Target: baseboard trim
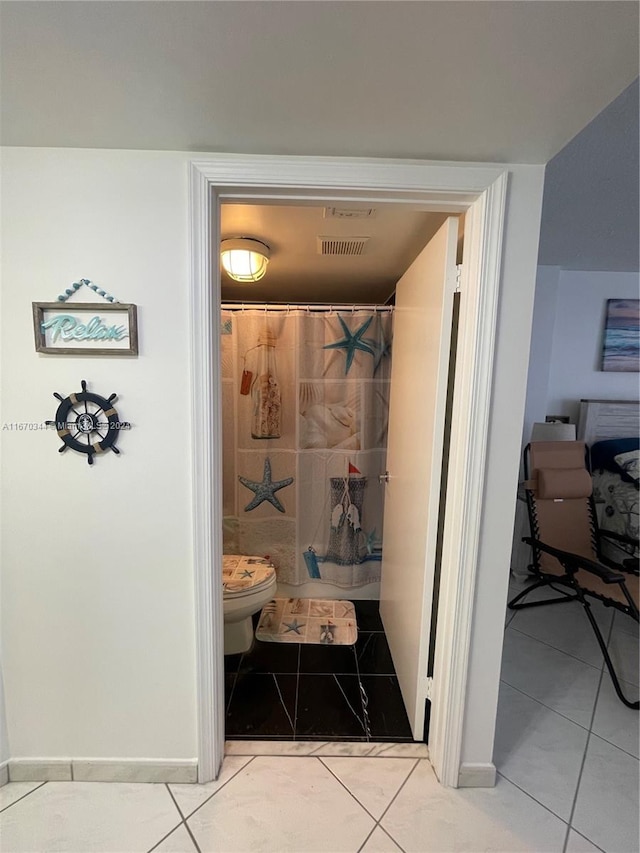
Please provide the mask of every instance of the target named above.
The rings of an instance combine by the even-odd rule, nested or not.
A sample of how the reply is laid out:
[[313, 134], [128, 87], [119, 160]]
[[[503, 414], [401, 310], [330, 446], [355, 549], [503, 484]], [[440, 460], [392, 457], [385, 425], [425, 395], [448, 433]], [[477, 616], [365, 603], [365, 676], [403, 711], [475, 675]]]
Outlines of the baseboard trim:
[[9, 762], [6, 760], [0, 763], [0, 787], [1, 787], [7, 784], [9, 780], [9, 775], [8, 768]]
[[496, 780], [496, 766], [492, 763], [463, 763], [460, 768], [458, 780], [458, 787], [494, 787]]
[[118, 782], [169, 783], [181, 784], [197, 782], [197, 760], [193, 759], [178, 760], [174, 759], [122, 759], [80, 758], [76, 759], [62, 758], [51, 759], [37, 758], [16, 758], [8, 761], [8, 779], [13, 782], [18, 781], [36, 782], [51, 781]]

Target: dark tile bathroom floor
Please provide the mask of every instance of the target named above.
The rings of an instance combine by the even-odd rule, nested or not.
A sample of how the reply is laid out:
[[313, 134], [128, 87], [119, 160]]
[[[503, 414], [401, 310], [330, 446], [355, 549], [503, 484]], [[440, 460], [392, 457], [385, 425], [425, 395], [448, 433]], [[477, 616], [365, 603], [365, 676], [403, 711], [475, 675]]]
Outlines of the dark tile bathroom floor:
[[359, 631], [356, 646], [331, 646], [271, 643], [256, 641], [250, 651], [242, 655], [225, 656], [226, 722], [226, 739], [323, 740], [380, 741], [405, 742], [413, 740], [376, 601], [354, 601]]

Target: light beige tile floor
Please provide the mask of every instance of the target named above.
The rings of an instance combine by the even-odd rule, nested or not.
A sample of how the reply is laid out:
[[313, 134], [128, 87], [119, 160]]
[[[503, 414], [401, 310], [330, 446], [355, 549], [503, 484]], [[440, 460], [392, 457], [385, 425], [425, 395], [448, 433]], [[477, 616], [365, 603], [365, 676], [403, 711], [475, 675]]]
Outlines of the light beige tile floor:
[[[96, 850], [105, 853], [195, 853], [245, 851], [260, 853], [337, 853], [458, 850], [533, 851], [562, 851], [568, 825], [503, 777], [495, 789], [444, 789], [438, 783], [427, 758], [382, 756], [338, 756], [282, 755], [228, 756], [220, 780], [205, 786], [98, 783], [47, 783], [25, 794], [0, 813], [0, 850], [4, 853], [89, 853]], [[12, 783], [8, 784], [6, 797], [11, 797]]]
[[[0, 790], [0, 853], [234, 853], [313, 853], [431, 853], [492, 851], [546, 853], [638, 853], [638, 714], [618, 703], [602, 665], [593, 652], [588, 623], [564, 606], [536, 609], [536, 617], [508, 614], [495, 754], [499, 777], [494, 789], [444, 789], [437, 782], [423, 745], [318, 743], [230, 742], [220, 778], [206, 785], [116, 784], [74, 782], [10, 783]], [[638, 639], [633, 625], [599, 614], [619, 655], [627, 655], [624, 665], [630, 693], [634, 688], [633, 668]]]

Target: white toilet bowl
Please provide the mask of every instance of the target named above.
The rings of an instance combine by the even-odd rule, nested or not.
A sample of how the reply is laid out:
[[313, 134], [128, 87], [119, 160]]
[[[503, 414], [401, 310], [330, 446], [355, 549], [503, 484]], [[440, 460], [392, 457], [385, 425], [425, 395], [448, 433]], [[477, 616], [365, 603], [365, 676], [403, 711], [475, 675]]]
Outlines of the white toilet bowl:
[[263, 608], [275, 596], [277, 584], [275, 569], [268, 561], [258, 557], [251, 557], [240, 555], [223, 555], [223, 599], [224, 621], [224, 654], [237, 654], [247, 651], [251, 646], [254, 635], [252, 616]]

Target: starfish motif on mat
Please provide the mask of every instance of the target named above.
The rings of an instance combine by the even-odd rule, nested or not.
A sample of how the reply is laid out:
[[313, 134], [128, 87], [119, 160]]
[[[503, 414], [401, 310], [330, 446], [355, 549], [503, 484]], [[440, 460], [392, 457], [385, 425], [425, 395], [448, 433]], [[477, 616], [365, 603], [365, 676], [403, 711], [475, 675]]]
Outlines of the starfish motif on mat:
[[252, 578], [254, 574], [254, 572], [245, 569], [240, 575], [240, 578]]
[[262, 502], [267, 501], [273, 505], [279, 512], [284, 513], [286, 509], [275, 495], [275, 492], [293, 483], [294, 479], [292, 476], [279, 481], [272, 481], [271, 464], [268, 456], [264, 463], [263, 481], [259, 482], [252, 481], [240, 476], [238, 478], [242, 485], [254, 492], [255, 496], [244, 509], [245, 512], [249, 512], [259, 506]]
[[361, 338], [367, 330], [372, 321], [373, 317], [370, 317], [353, 333], [339, 314], [338, 318], [345, 336], [342, 340], [324, 346], [323, 349], [344, 349], [346, 352], [346, 358], [345, 375], [347, 375], [355, 357], [356, 351], [360, 350], [375, 357], [376, 353], [370, 344]]
[[282, 633], [287, 633], [291, 631], [296, 633], [296, 634], [300, 635], [300, 629], [306, 625], [303, 623], [299, 624], [295, 617], [291, 623], [284, 622], [283, 624], [286, 626], [286, 630]]

